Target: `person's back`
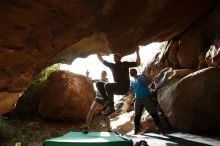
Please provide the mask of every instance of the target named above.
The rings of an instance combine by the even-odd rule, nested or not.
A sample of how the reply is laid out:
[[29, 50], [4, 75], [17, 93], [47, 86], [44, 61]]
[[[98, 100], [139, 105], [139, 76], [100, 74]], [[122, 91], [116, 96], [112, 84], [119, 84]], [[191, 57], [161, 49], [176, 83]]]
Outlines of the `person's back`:
[[147, 77], [143, 75], [137, 75], [137, 73], [136, 69], [131, 69], [130, 71], [130, 75], [135, 78], [134, 79], [131, 83], [131, 90], [129, 91], [133, 91], [135, 94], [135, 104], [134, 109], [135, 113], [134, 122], [135, 126], [135, 130], [134, 134], [137, 134], [140, 130], [140, 121], [142, 113], [143, 107], [145, 107], [145, 108], [154, 120], [154, 123], [159, 127], [157, 128], [161, 128], [160, 123], [160, 121], [157, 110], [153, 101], [150, 96], [150, 90], [148, 86], [150, 83], [149, 79], [147, 79]]
[[104, 62], [105, 65], [109, 67], [112, 72], [114, 81], [117, 82], [121, 82], [129, 85], [130, 80], [129, 77], [129, 68], [132, 67], [136, 66], [136, 63], [132, 62], [129, 62], [125, 61], [123, 62], [117, 62], [114, 64], [115, 63], [110, 63]]
[[149, 82], [146, 76], [142, 74], [143, 75], [137, 75], [131, 83], [131, 87], [134, 91], [135, 95], [135, 98], [143, 98], [147, 96], [150, 96], [150, 90], [148, 86], [149, 84]]

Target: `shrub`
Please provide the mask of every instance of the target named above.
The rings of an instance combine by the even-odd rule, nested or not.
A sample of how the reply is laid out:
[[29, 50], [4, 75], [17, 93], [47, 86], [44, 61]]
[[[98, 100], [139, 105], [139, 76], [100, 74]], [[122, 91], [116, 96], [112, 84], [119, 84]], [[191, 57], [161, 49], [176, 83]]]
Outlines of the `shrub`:
[[48, 78], [51, 73], [57, 70], [59, 70], [60, 66], [59, 64], [55, 64], [51, 66], [46, 68], [46, 69], [42, 71], [32, 83], [30, 87], [26, 90], [22, 96], [22, 98], [29, 98], [34, 97], [39, 90], [45, 85], [46, 85], [47, 81]]

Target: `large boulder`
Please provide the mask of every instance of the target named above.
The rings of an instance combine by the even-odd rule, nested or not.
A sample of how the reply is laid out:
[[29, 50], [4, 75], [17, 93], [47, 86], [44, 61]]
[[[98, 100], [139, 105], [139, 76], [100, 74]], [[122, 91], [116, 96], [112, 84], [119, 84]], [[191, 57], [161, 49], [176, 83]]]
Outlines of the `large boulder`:
[[220, 117], [218, 111], [220, 111], [220, 92], [219, 88], [220, 84], [220, 80], [218, 77], [220, 73], [220, 68], [218, 67], [208, 68], [197, 71], [190, 74], [180, 79], [181, 80], [174, 78], [171, 80], [163, 87], [158, 91], [158, 100], [160, 105], [168, 119], [171, 125], [176, 128], [188, 131], [198, 132], [215, 130], [220, 128]]
[[76, 120], [85, 120], [86, 117], [92, 103], [95, 97], [95, 92], [93, 88], [92, 82], [87, 78], [85, 76], [74, 74], [68, 71], [56, 71], [50, 75], [47, 85], [43, 88], [40, 94], [39, 101], [39, 112], [42, 117], [48, 119], [61, 120], [65, 119]]

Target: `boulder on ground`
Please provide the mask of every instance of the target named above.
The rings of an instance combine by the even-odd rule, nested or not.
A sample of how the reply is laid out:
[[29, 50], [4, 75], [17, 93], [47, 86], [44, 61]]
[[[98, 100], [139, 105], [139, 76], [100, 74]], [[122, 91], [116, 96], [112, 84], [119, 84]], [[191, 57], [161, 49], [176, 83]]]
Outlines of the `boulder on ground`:
[[167, 84], [158, 91], [158, 99], [160, 106], [167, 117], [171, 125], [176, 128], [183, 130], [197, 132], [202, 132], [219, 129], [220, 127], [219, 122], [220, 124], [220, 119], [218, 111], [220, 111], [220, 92], [219, 88], [220, 84], [220, 79], [216, 78], [220, 73], [220, 67], [210, 68], [203, 69], [192, 73], [179, 80], [177, 79], [170, 80]]
[[73, 73], [66, 71], [57, 71], [53, 73], [52, 73], [48, 79], [48, 83], [47, 84], [42, 90], [40, 94], [39, 101], [39, 107], [38, 107], [40, 115], [45, 118], [50, 119], [60, 120], [64, 119], [77, 120], [85, 120], [88, 112], [90, 108], [91, 104], [95, 97], [95, 92], [92, 83], [89, 79], [82, 75], [73, 74]]

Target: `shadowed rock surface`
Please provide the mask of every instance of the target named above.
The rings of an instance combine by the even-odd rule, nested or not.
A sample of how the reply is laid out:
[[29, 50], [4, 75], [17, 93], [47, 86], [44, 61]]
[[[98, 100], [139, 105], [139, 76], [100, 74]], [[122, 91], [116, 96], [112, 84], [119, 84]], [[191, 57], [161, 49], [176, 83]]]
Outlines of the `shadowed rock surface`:
[[78, 120], [85, 120], [91, 104], [95, 97], [95, 92], [92, 85], [91, 81], [86, 78], [86, 77], [81, 75], [77, 75], [67, 71], [56, 71], [50, 75], [47, 85], [43, 88], [39, 98], [39, 105], [38, 109], [41, 116], [47, 119], [59, 120], [68, 119], [77, 121]]
[[100, 0], [90, 1], [71, 1], [67, 0], [59, 1], [47, 1], [43, 0], [39, 1], [10, 0], [1, 2], [0, 11], [0, 19], [1, 17], [0, 28], [1, 34], [0, 38], [1, 56], [1, 65], [0, 63], [1, 72], [0, 76], [1, 78], [0, 87], [1, 91], [12, 92], [22, 92], [29, 86], [33, 78], [44, 68], [56, 62], [71, 62], [74, 58], [91, 54], [100, 51], [105, 52], [116, 51], [124, 54], [131, 53], [137, 45], [145, 45], [154, 41], [166, 41], [180, 34], [199, 19], [204, 18], [213, 10], [216, 5], [216, 1], [212, 0], [208, 1], [204, 0], [182, 1], [156, 0], [151, 0], [147, 1], [143, 0], [137, 2], [133, 1], [104, 1]]
[[219, 88], [220, 84], [219, 78], [215, 78], [220, 75], [220, 67], [213, 68], [208, 68], [194, 72], [178, 80], [178, 78], [174, 78], [172, 79], [158, 91], [158, 100], [160, 105], [172, 126], [178, 129], [184, 130], [186, 131], [201, 132], [220, 129], [220, 125], [219, 124], [220, 120], [219, 113], [220, 108], [219, 106], [220, 102], [219, 98], [220, 92]]
[[[181, 69], [196, 71], [207, 66], [219, 66], [219, 48], [218, 44], [220, 29], [220, 5], [218, 0], [178, 0], [174, 1], [168, 0], [141, 0], [137, 1], [127, 0], [108, 0], [110, 1], [96, 0], [81, 1], [73, 0], [45, 0], [37, 1], [15, 0], [9, 0], [7, 1], [2, 1], [0, 7], [0, 63], [0, 108], [0, 115], [10, 111], [13, 108], [21, 93], [25, 91], [40, 71], [53, 64], [61, 62], [65, 63], [69, 63], [78, 57], [85, 57], [91, 54], [99, 52], [106, 54], [113, 52], [118, 52], [124, 55], [134, 52], [138, 45], [146, 45], [152, 42], [159, 41], [169, 41], [162, 48], [160, 54], [156, 55], [154, 61], [146, 68], [145, 72], [153, 78], [163, 69], [167, 67], [171, 67], [176, 70]], [[213, 44], [216, 46], [214, 53], [207, 52]], [[220, 76], [214, 73], [211, 82]], [[194, 91], [200, 91], [200, 86], [194, 86]], [[213, 101], [208, 95], [203, 97], [210, 98], [210, 102]], [[85, 108], [89, 108], [90, 100]], [[215, 98], [220, 96], [216, 93]], [[86, 110], [81, 113], [87, 114]], [[202, 81], [200, 77], [197, 82]], [[54, 86], [58, 86], [54, 81]], [[13, 97], [13, 101], [8, 99]]]

